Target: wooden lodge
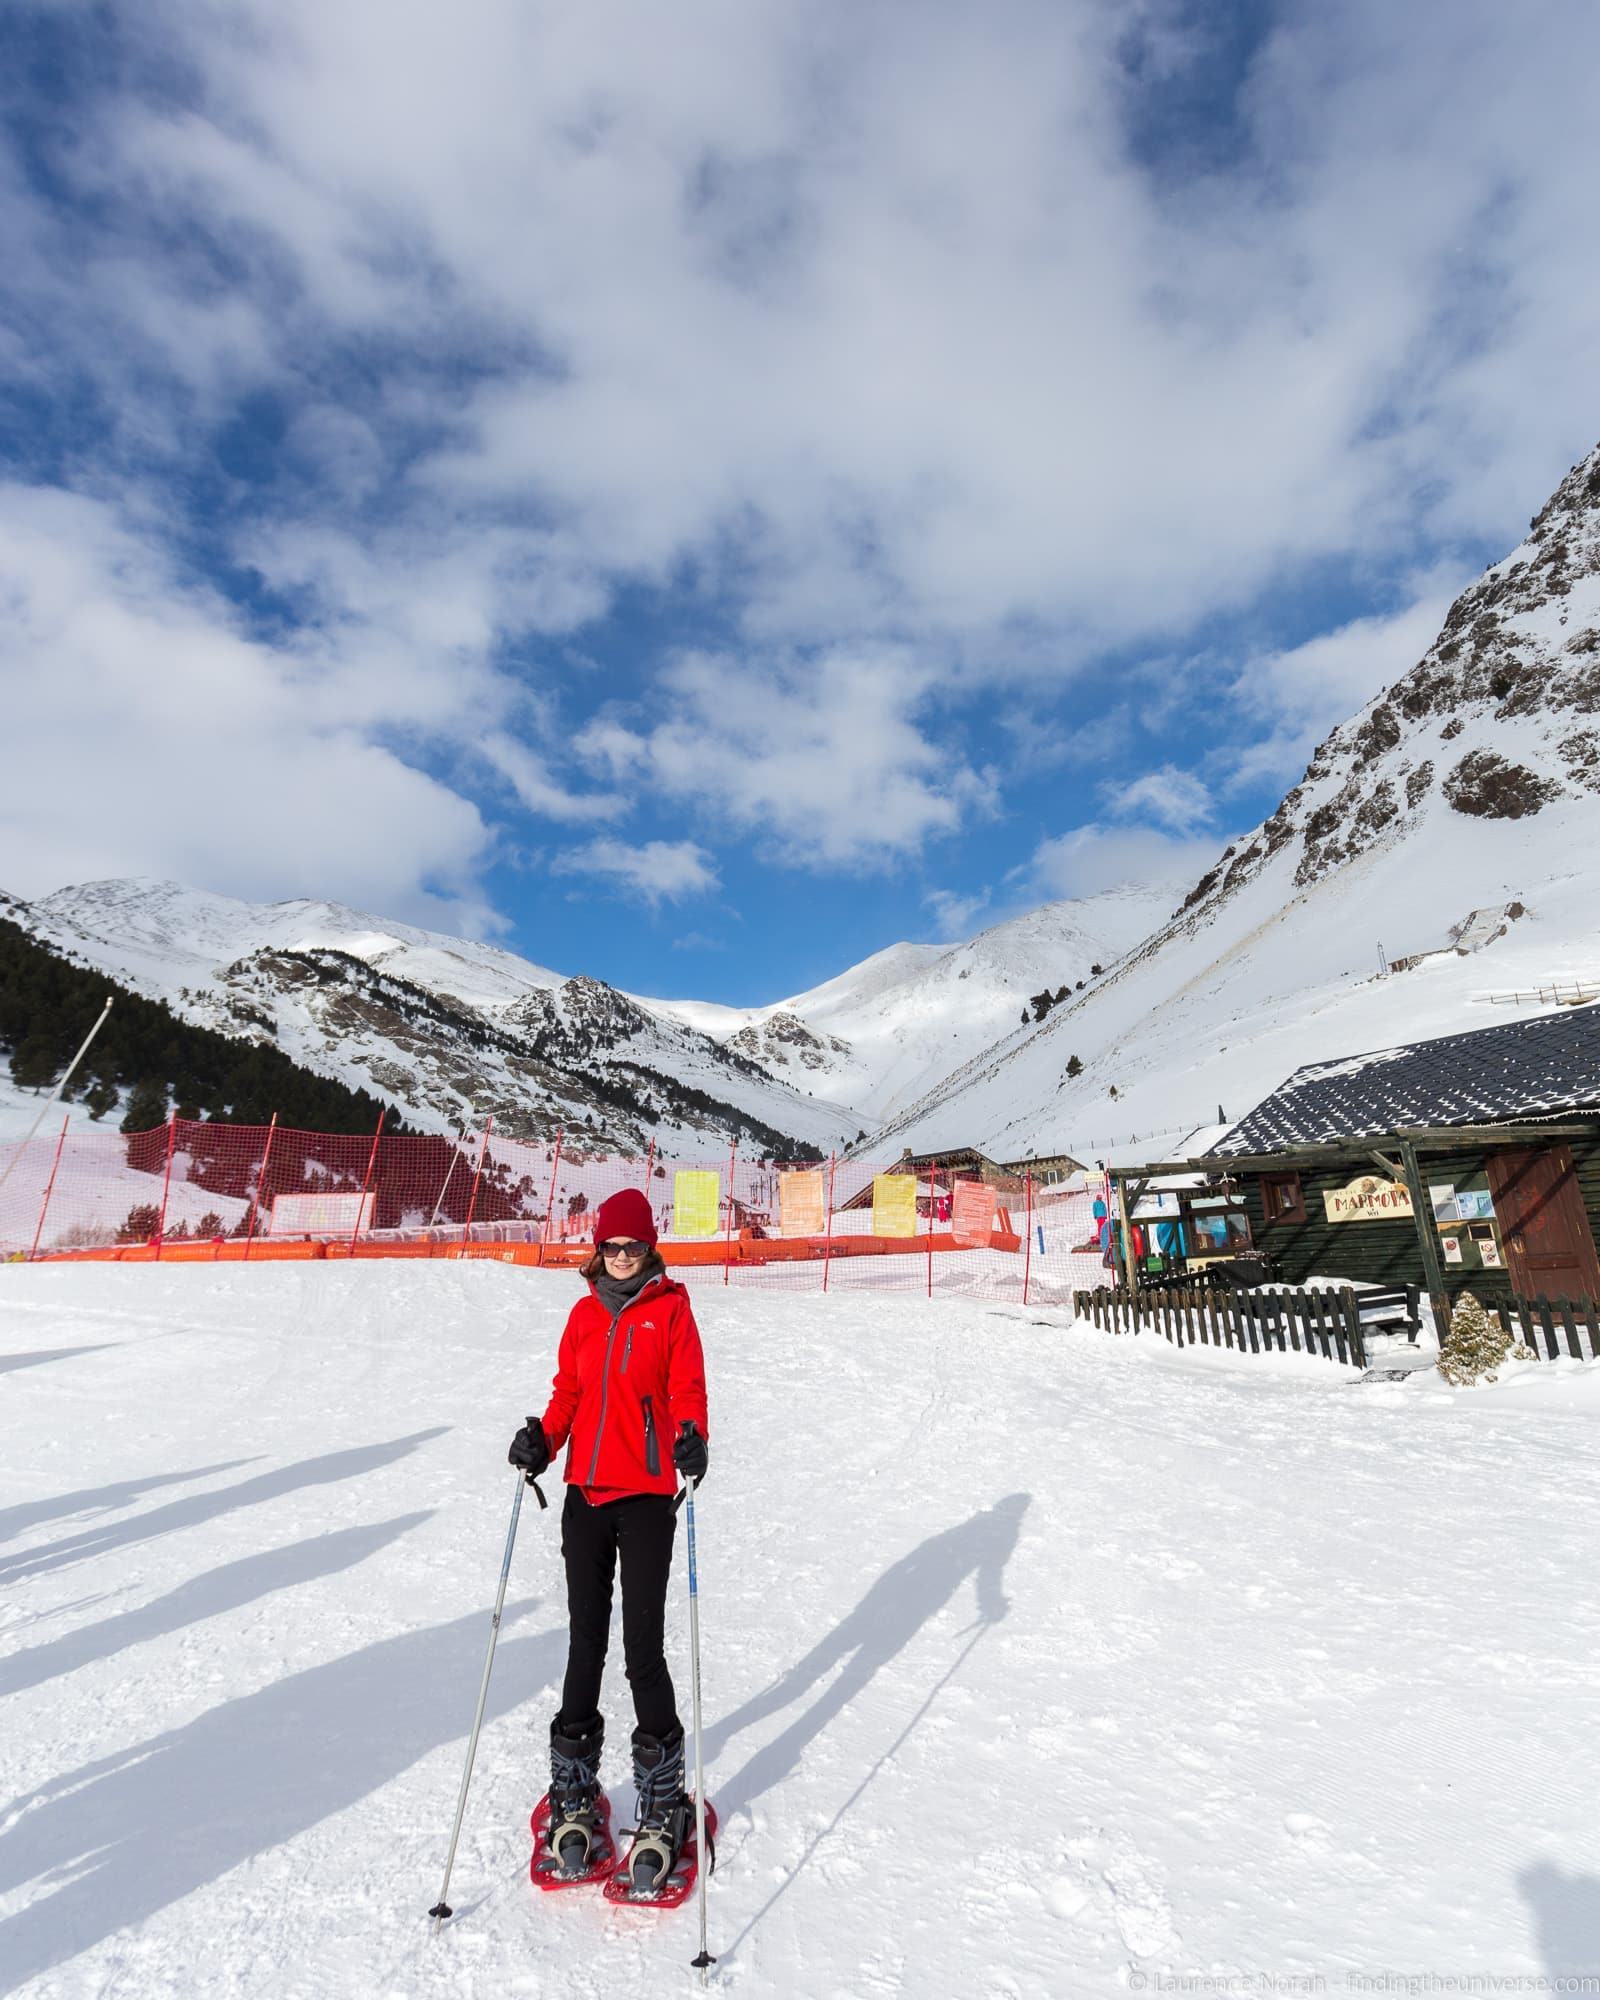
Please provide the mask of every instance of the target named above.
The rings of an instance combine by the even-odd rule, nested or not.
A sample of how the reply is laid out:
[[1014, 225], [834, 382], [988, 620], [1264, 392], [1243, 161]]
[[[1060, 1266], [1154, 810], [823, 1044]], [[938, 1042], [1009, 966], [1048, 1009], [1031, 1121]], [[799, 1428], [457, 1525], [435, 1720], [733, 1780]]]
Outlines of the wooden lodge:
[[1200, 1173], [1182, 1198], [1184, 1269], [1226, 1262], [1231, 1274], [1295, 1286], [1313, 1275], [1424, 1289], [1442, 1306], [1468, 1288], [1487, 1305], [1507, 1305], [1512, 1298], [1600, 1302], [1600, 1004], [1304, 1067], [1197, 1158], [1112, 1170], [1129, 1213], [1159, 1176]]

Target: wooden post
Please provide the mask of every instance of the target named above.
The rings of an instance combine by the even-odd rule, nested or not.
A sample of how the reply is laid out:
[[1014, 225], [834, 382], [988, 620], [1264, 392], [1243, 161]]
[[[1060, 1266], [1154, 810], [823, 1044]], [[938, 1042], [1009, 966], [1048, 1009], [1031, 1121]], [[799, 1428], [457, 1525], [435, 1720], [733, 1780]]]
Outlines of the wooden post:
[[353, 1255], [360, 1230], [363, 1211], [370, 1188], [387, 1108], [381, 1110], [370, 1153], [365, 1176], [357, 1207], [355, 1223], [346, 1254]]
[[556, 1197], [557, 1179], [564, 1135], [564, 1128], [558, 1128], [552, 1164], [552, 1176], [546, 1216], [540, 1244], [540, 1266], [543, 1267], [553, 1214], [553, 1208]]
[[37, 1254], [47, 1211], [53, 1190], [71, 1114], [69, 1112], [64, 1118], [42, 1202], [38, 1222], [27, 1261], [34, 1261]]
[[276, 1111], [271, 1115], [262, 1163], [251, 1205], [249, 1225], [243, 1256], [244, 1262], [249, 1260], [267, 1178], [278, 1119]]
[[168, 1140], [161, 1207], [156, 1235], [156, 1262], [161, 1259], [175, 1145], [177, 1115], [174, 1108], [168, 1123]]
[[829, 1274], [836, 1165], [836, 1154], [830, 1152], [826, 1197], [826, 1203], [822, 1291], [827, 1292], [829, 1284]]
[[1121, 1244], [1121, 1258], [1125, 1284], [1131, 1296], [1136, 1288], [1136, 1262], [1126, 1196], [1126, 1178], [1121, 1174], [1117, 1174], [1114, 1181], [1116, 1191]]
[[464, 1225], [462, 1250], [464, 1255], [470, 1239], [470, 1231], [474, 1218], [480, 1183], [493, 1125], [492, 1114], [487, 1122], [480, 1149], [480, 1155], [472, 1184], [467, 1217]]
[[1435, 1320], [1436, 1335], [1442, 1343], [1449, 1326], [1449, 1303], [1436, 1231], [1413, 1144], [1407, 1140], [1401, 1142], [1399, 1150], [1405, 1178], [1412, 1203], [1426, 1281]]

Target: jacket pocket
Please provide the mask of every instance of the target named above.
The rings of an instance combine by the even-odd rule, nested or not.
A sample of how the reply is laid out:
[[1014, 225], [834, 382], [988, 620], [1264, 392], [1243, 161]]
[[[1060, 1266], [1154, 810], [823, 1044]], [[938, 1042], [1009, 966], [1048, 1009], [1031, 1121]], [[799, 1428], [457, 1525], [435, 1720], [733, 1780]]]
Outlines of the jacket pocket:
[[646, 1470], [652, 1477], [659, 1476], [661, 1469], [659, 1449], [653, 1413], [653, 1397], [643, 1397], [641, 1403], [644, 1425]]

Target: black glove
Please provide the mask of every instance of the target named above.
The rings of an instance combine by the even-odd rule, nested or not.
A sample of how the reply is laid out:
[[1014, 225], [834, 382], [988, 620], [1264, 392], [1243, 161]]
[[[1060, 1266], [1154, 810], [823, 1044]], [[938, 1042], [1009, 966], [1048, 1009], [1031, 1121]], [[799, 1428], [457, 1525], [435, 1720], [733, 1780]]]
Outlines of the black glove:
[[529, 1479], [536, 1479], [546, 1471], [550, 1463], [551, 1453], [540, 1420], [531, 1416], [512, 1441], [508, 1454], [508, 1463], [524, 1471]]
[[708, 1465], [708, 1443], [691, 1421], [685, 1421], [674, 1444], [673, 1451], [674, 1466], [686, 1481], [692, 1480], [698, 1483], [704, 1479]]

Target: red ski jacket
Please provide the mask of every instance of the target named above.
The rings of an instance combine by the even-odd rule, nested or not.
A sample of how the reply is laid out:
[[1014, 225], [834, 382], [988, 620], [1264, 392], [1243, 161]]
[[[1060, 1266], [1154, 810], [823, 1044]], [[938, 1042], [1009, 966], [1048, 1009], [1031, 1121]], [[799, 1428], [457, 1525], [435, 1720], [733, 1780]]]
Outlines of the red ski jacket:
[[683, 1421], [691, 1421], [709, 1438], [702, 1347], [686, 1290], [666, 1276], [657, 1274], [613, 1318], [593, 1288], [574, 1305], [561, 1338], [551, 1397], [542, 1421], [552, 1453], [568, 1443], [564, 1480], [591, 1493], [673, 1493], [677, 1483], [671, 1448]]

